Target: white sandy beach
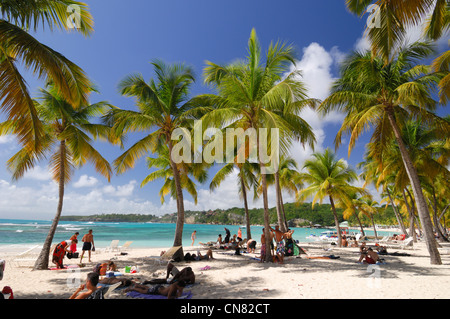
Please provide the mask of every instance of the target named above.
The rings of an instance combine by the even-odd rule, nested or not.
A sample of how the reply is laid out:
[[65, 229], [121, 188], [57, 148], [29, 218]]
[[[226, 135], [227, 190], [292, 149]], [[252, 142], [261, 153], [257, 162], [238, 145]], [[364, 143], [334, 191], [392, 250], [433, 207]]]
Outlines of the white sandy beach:
[[[189, 289], [192, 293], [192, 299], [364, 299], [368, 298], [409, 299], [450, 299], [450, 254], [442, 254], [443, 265], [432, 267], [424, 243], [415, 243], [414, 250], [388, 249], [388, 252], [404, 252], [411, 256], [382, 256], [387, 263], [370, 268], [366, 265], [356, 263], [359, 257], [358, 248], [334, 248], [330, 251], [325, 251], [319, 243], [299, 244], [314, 256], [331, 255], [339, 256], [339, 259], [308, 259], [302, 254], [301, 258], [286, 257], [284, 265], [261, 263], [251, 258], [259, 255], [259, 250], [254, 254], [244, 254], [236, 257], [229, 251], [213, 250], [214, 260], [174, 263], [180, 269], [190, 265], [196, 276], [196, 284]], [[86, 275], [98, 263], [113, 259], [118, 266], [119, 271], [124, 272], [125, 266], [137, 266], [139, 271], [135, 274], [124, 275], [141, 281], [154, 278], [164, 278], [167, 262], [160, 264], [148, 256], [158, 257], [163, 249], [145, 249], [131, 247], [127, 251], [127, 255], [122, 256], [117, 252], [97, 252], [93, 254], [91, 263], [86, 263], [85, 267], [72, 270], [59, 270], [31, 271], [32, 262], [23, 262], [19, 265], [14, 262], [17, 252], [0, 251], [0, 259], [6, 260], [6, 269], [0, 286], [11, 286], [15, 299], [67, 299], [79, 285], [77, 280], [84, 282]], [[115, 290], [109, 298], [120, 299], [129, 298], [120, 290]], [[203, 254], [207, 251], [202, 247], [184, 247], [184, 252], [196, 252], [198, 248]], [[74, 265], [79, 261], [65, 259], [65, 265]], [[449, 247], [444, 244], [440, 252], [448, 252]], [[200, 270], [206, 266], [210, 266], [209, 270]]]

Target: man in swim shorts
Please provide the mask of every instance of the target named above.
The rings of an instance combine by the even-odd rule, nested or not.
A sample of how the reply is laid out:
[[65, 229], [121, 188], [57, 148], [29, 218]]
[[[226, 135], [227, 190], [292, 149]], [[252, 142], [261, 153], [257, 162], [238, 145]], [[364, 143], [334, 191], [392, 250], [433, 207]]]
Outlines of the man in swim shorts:
[[276, 253], [279, 257], [281, 263], [283, 263], [284, 256], [285, 252], [285, 248], [284, 241], [285, 235], [284, 233], [280, 231], [278, 224], [276, 227], [275, 225], [275, 229], [270, 228], [270, 230], [274, 232], [275, 236], [276, 246]]
[[91, 251], [94, 246], [94, 241], [92, 231], [93, 233], [92, 229], [88, 231], [88, 234], [85, 234], [82, 239], [83, 243], [82, 252], [80, 259], [80, 263], [82, 263], [82, 261], [85, 251], [88, 251], [89, 262], [91, 262]]

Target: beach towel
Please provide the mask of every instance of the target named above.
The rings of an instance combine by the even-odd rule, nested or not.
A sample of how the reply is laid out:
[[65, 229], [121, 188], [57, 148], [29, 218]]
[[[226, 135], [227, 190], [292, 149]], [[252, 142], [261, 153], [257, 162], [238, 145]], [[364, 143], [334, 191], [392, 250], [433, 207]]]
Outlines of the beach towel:
[[330, 255], [328, 256], [312, 256], [306, 257], [309, 259], [338, 259], [341, 257], [339, 256]]
[[59, 270], [74, 269], [79, 268], [79, 266], [77, 265], [69, 265], [67, 266], [63, 266], [63, 268], [59, 268], [55, 267], [50, 268], [50, 270]]
[[300, 247], [296, 244], [294, 244], [293, 253], [294, 256], [298, 256], [302, 254], [306, 254], [306, 252]]
[[[133, 298], [150, 299], [167, 299], [167, 296], [160, 295], [146, 294], [142, 294], [138, 292], [134, 291], [130, 291], [132, 292], [128, 292], [126, 296], [129, 297]], [[183, 292], [181, 296], [178, 298], [176, 299], [191, 299], [192, 297], [192, 292], [190, 291], [188, 292]]]

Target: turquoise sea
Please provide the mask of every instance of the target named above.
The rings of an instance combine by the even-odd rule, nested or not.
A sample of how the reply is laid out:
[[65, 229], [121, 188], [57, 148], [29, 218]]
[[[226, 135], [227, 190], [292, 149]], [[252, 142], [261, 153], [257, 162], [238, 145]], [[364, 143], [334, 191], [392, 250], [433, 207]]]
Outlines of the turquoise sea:
[[[132, 247], [166, 248], [172, 246], [175, 232], [176, 224], [146, 223], [120, 223], [98, 222], [74, 222], [60, 221], [54, 238], [54, 242], [60, 242], [70, 238], [75, 232], [79, 232], [80, 245], [82, 236], [91, 228], [93, 231], [95, 246], [100, 248], [108, 246], [112, 240], [119, 240], [119, 245], [123, 245], [127, 241], [133, 241]], [[19, 245], [42, 245], [46, 237], [51, 225], [51, 221], [34, 220], [24, 220], [0, 219], [0, 246]], [[183, 234], [183, 246], [191, 246], [191, 234], [195, 229], [197, 232], [197, 238], [194, 245], [198, 245], [199, 242], [215, 241], [220, 233], [224, 239], [225, 235], [224, 226], [230, 230], [231, 235], [236, 234], [240, 226], [228, 225], [185, 224]], [[294, 232], [293, 238], [301, 242], [310, 241], [306, 238], [311, 234], [318, 235], [328, 229], [293, 228]], [[259, 226], [251, 226], [252, 237], [259, 240], [263, 227]], [[246, 238], [246, 231], [245, 227], [241, 227], [243, 237]], [[374, 233], [367, 230], [366, 235], [371, 235]]]

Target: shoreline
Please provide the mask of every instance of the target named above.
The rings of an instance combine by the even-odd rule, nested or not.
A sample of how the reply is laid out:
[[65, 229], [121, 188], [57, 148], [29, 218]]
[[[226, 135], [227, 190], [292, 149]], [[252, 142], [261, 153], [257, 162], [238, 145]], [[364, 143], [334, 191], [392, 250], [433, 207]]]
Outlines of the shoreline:
[[[259, 257], [260, 244], [255, 254], [233, 255], [233, 251], [213, 250], [214, 260], [207, 260], [175, 263], [177, 268], [192, 267], [196, 277], [196, 284], [188, 290], [192, 292], [192, 299], [380, 299], [450, 299], [450, 292], [447, 288], [450, 284], [450, 254], [442, 254], [443, 265], [437, 266], [429, 265], [429, 257], [424, 243], [416, 243], [413, 250], [388, 249], [389, 252], [402, 252], [410, 256], [383, 256], [387, 263], [371, 267], [356, 263], [359, 257], [358, 248], [337, 248], [318, 243], [300, 243], [301, 247], [307, 250], [311, 256], [319, 256], [330, 255], [339, 256], [339, 259], [308, 259], [304, 254], [299, 257], [286, 257], [284, 264], [261, 263], [253, 258]], [[6, 267], [1, 286], [10, 286], [13, 290], [16, 299], [67, 299], [85, 278], [97, 263], [106, 262], [111, 259], [118, 265], [118, 270], [122, 272], [126, 266], [138, 266], [138, 274], [124, 274], [125, 278], [135, 279], [139, 281], [165, 277], [167, 262], [158, 262], [161, 251], [168, 249], [154, 248], [130, 248], [125, 256], [115, 252], [106, 252], [100, 249], [92, 254], [92, 263], [86, 263], [85, 267], [77, 269], [33, 271], [28, 267], [18, 266], [14, 261], [14, 254], [2, 254], [2, 258], [6, 260]], [[185, 246], [184, 252], [196, 253], [198, 248], [203, 255], [207, 250], [200, 246]], [[110, 299], [132, 299], [124, 294], [118, 289], [111, 294]], [[79, 262], [65, 258], [65, 265], [73, 265]], [[450, 245], [445, 245], [445, 249], [450, 249]], [[86, 256], [83, 261], [88, 261]]]

